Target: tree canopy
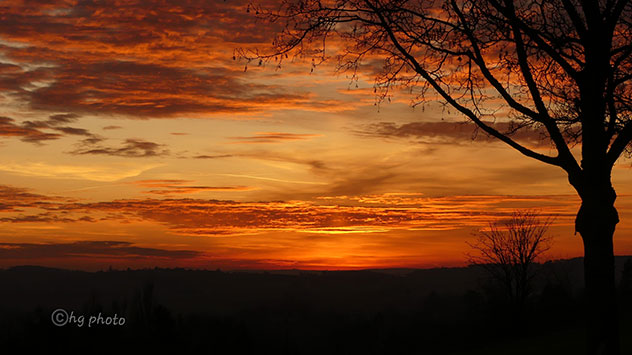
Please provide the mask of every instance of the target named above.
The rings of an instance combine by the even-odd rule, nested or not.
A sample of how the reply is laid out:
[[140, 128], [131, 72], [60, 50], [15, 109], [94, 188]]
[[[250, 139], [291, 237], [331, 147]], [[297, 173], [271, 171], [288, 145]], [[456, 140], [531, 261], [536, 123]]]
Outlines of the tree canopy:
[[[332, 54], [337, 56], [339, 68], [355, 72], [367, 61], [378, 58], [383, 62], [375, 83], [376, 92], [384, 99], [393, 86], [407, 86], [414, 95], [416, 104], [435, 98], [434, 94], [478, 125], [484, 132], [499, 139], [525, 155], [549, 164], [561, 167], [571, 175], [577, 175], [592, 162], [583, 155], [580, 163], [570, 150], [576, 145], [604, 155], [598, 165], [608, 171], [629, 146], [632, 136], [632, 89], [629, 84], [632, 77], [632, 7], [629, 1], [529, 0], [514, 1], [492, 0], [481, 1], [455, 0], [444, 1], [430, 0], [285, 0], [278, 9], [271, 10], [262, 5], [252, 5], [257, 14], [268, 21], [281, 24], [283, 29], [274, 40], [272, 54], [242, 53], [249, 60], [284, 60], [289, 53], [310, 56], [315, 65]], [[517, 131], [527, 127], [538, 130], [557, 154], [547, 155], [512, 138]], [[494, 124], [497, 120], [509, 122], [502, 130]]]

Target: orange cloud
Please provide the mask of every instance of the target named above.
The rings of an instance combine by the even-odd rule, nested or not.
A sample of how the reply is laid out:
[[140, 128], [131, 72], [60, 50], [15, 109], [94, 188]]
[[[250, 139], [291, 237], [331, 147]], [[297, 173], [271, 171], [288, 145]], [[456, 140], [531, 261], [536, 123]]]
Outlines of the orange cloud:
[[[127, 199], [89, 203], [65, 202], [49, 203], [41, 207], [35, 200], [31, 206], [44, 208], [44, 213], [5, 217], [2, 222], [57, 222], [92, 221], [103, 219], [138, 220], [152, 221], [167, 225], [174, 233], [196, 235], [222, 235], [256, 233], [263, 231], [302, 231], [314, 233], [339, 234], [381, 232], [393, 230], [456, 230], [466, 226], [484, 227], [489, 221], [510, 215], [517, 204], [522, 202], [541, 207], [546, 214], [559, 216], [558, 224], [569, 224], [577, 202], [575, 196], [464, 196], [430, 197], [394, 194], [383, 195], [323, 197], [316, 202], [297, 201], [277, 202], [238, 202], [226, 200], [184, 199]], [[141, 186], [154, 187], [164, 187], [162, 194], [167, 194], [181, 187], [197, 191], [196, 187], [183, 186], [184, 180], [142, 180], [134, 183]]]
[[[121, 199], [97, 202], [84, 202], [33, 193], [25, 189], [1, 186], [0, 195], [3, 205], [0, 211], [0, 223], [5, 236], [20, 233], [28, 246], [4, 246], [8, 248], [23, 248], [23, 255], [44, 255], [36, 261], [44, 265], [74, 265], [81, 268], [113, 265], [130, 266], [175, 265], [207, 267], [254, 268], [316, 268], [417, 267], [456, 265], [463, 263], [463, 253], [468, 250], [465, 242], [472, 232], [486, 227], [488, 222], [505, 219], [517, 208], [537, 208], [546, 216], [556, 216], [550, 233], [556, 238], [554, 258], [581, 255], [581, 243], [572, 234], [574, 218], [579, 200], [575, 195], [477, 195], [429, 196], [413, 193], [392, 193], [350, 196], [323, 196], [313, 201], [240, 201], [180, 198], [154, 199]], [[131, 243], [139, 243], [143, 239], [147, 248], [168, 251], [197, 250], [200, 254], [183, 256], [143, 256], [144, 251], [125, 250], [132, 244], [109, 246], [74, 245], [76, 240], [102, 243], [104, 230]], [[185, 186], [191, 181], [178, 179], [164, 180], [136, 180], [135, 185], [169, 190], [166, 186]], [[622, 214], [628, 214], [629, 196], [621, 195], [618, 203]], [[46, 244], [74, 244], [59, 246], [60, 250], [84, 250], [73, 255], [56, 253], [56, 246], [40, 246]], [[621, 237], [617, 243], [619, 253], [630, 251], [630, 242]], [[16, 259], [4, 259], [4, 265], [23, 263], [24, 257], [14, 255]], [[618, 229], [619, 236], [624, 236], [630, 228], [623, 223]], [[174, 234], [199, 238], [174, 238]], [[103, 251], [89, 252], [92, 247]]]
[[193, 193], [203, 191], [245, 191], [253, 189], [247, 186], [203, 186], [181, 185], [192, 181], [186, 180], [139, 180], [132, 183], [143, 187], [158, 188], [163, 188], [161, 189], [156, 189], [142, 192], [161, 195], [180, 194]]
[[248, 144], [271, 143], [278, 143], [286, 141], [292, 141], [309, 139], [320, 136], [319, 134], [301, 134], [278, 132], [258, 132], [251, 136], [235, 137], [231, 137], [231, 139], [236, 140], [235, 144]]
[[39, 194], [31, 193], [28, 189], [4, 185], [0, 185], [0, 212], [22, 212], [24, 208], [40, 208], [45, 209], [50, 207], [48, 206], [55, 206], [60, 202], [67, 202], [71, 200], [55, 196], [48, 196]]

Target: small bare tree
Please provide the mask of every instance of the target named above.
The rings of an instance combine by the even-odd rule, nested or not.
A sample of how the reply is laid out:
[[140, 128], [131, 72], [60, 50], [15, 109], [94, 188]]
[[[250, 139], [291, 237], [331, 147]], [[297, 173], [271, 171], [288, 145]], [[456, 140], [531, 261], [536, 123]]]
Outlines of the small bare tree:
[[541, 219], [539, 213], [532, 211], [515, 211], [508, 220], [489, 223], [489, 230], [480, 231], [477, 235], [476, 241], [468, 244], [471, 248], [475, 250], [477, 255], [468, 255], [469, 263], [483, 267], [504, 291], [509, 302], [514, 307], [517, 315], [521, 315], [527, 299], [532, 291], [532, 280], [536, 274], [533, 267], [536, 260], [551, 247], [551, 237], [546, 234], [548, 228], [552, 222], [551, 218]]

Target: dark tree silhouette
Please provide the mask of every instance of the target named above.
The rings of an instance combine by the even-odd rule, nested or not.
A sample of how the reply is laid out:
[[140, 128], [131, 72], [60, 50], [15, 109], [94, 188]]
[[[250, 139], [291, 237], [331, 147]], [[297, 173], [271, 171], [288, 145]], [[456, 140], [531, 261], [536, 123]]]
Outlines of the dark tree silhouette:
[[623, 299], [632, 296], [632, 259], [627, 259], [624, 264], [621, 272], [620, 287], [620, 292]]
[[[486, 133], [500, 140], [526, 156], [563, 169], [581, 199], [575, 225], [583, 240], [587, 299], [588, 349], [590, 354], [619, 354], [619, 342], [614, 271], [613, 236], [619, 217], [614, 205], [616, 194], [611, 182], [611, 171], [616, 161], [629, 148], [632, 137], [632, 90], [630, 83], [632, 76], [632, 5], [630, 0], [343, 0], [285, 0], [273, 9], [258, 5], [249, 6], [249, 11], [284, 28], [273, 41], [274, 50], [267, 54], [241, 51], [241, 57], [261, 63], [276, 58], [278, 64], [290, 54], [312, 56], [314, 65], [327, 58], [327, 44], [334, 38], [340, 69], [356, 71], [366, 58], [382, 58], [384, 65], [374, 84], [380, 98], [389, 97], [389, 88], [398, 85], [409, 87], [416, 97], [415, 104], [424, 102], [430, 89], [437, 94], [443, 103], [454, 108]], [[514, 133], [526, 129], [537, 130], [557, 154], [549, 155], [521, 143]], [[497, 115], [504, 125], [494, 124]]]
[[498, 285], [502, 288], [512, 308], [517, 321], [521, 320], [526, 302], [532, 291], [533, 279], [536, 275], [534, 268], [534, 264], [539, 257], [550, 248], [551, 237], [546, 234], [548, 228], [552, 222], [551, 218], [541, 219], [538, 213], [531, 211], [515, 211], [509, 219], [489, 223], [488, 229], [479, 231], [474, 242], [468, 244], [477, 253], [467, 256], [470, 263], [484, 268]]

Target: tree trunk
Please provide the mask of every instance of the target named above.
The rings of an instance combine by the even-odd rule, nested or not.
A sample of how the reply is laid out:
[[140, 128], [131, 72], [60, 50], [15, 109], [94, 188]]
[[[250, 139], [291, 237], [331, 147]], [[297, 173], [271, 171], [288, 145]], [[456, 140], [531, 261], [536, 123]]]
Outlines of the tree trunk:
[[584, 247], [584, 272], [587, 301], [586, 305], [587, 325], [587, 349], [589, 355], [619, 355], [619, 325], [616, 301], [616, 292], [614, 262], [613, 237], [616, 225], [619, 221], [617, 212], [614, 206], [615, 193], [611, 186], [605, 189], [597, 189], [593, 187], [590, 196], [583, 195], [582, 200], [582, 205], [578, 213], [576, 221], [576, 229], [582, 236]]

